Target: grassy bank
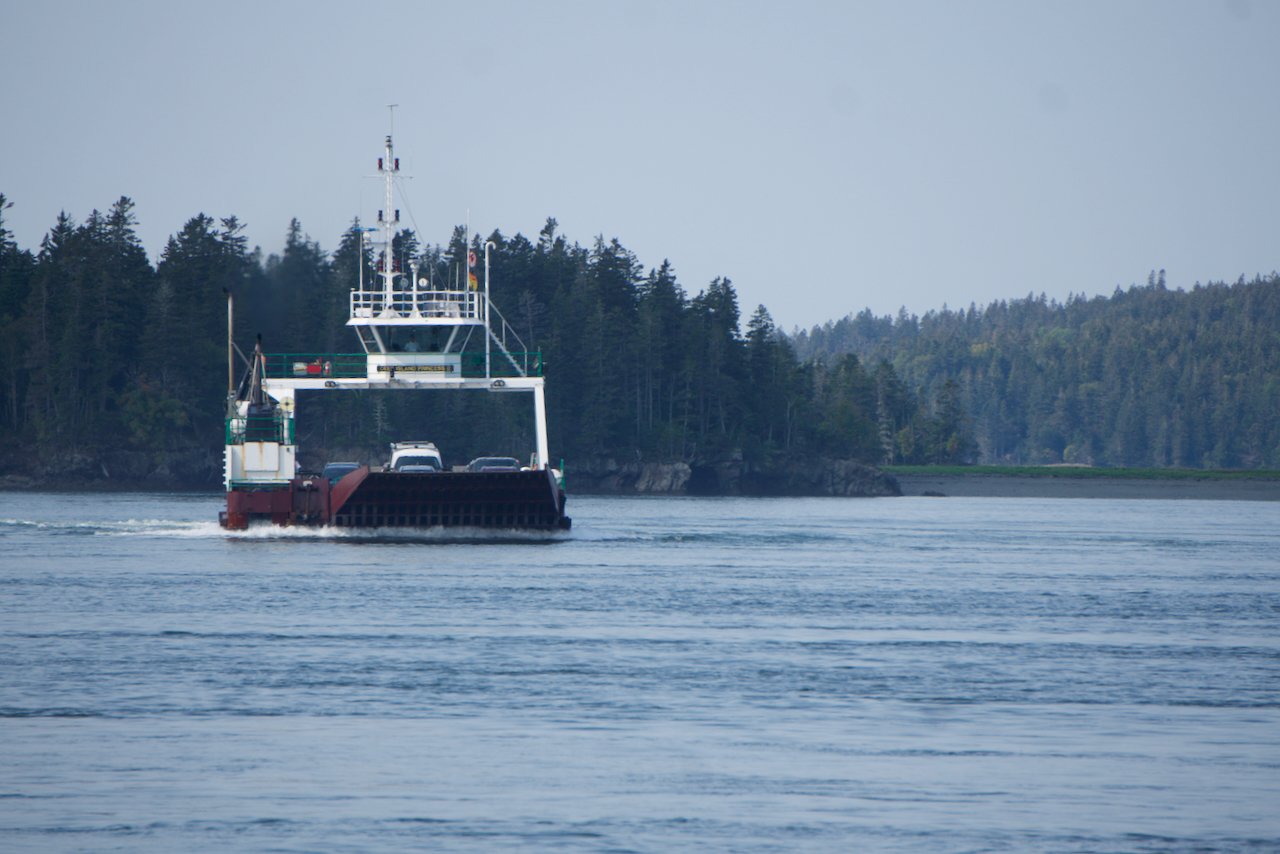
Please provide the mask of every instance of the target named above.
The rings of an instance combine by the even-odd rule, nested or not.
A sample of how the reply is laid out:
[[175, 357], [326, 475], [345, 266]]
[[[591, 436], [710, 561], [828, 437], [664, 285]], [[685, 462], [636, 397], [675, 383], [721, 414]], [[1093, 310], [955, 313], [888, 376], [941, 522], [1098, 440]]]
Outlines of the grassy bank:
[[1213, 470], [1158, 468], [1098, 468], [1082, 466], [997, 466], [985, 465], [963, 466], [941, 466], [881, 466], [883, 471], [896, 475], [946, 476], [950, 477], [993, 476], [1071, 479], [1176, 481], [1181, 480], [1218, 480], [1222, 481], [1241, 480], [1280, 480], [1280, 470]]

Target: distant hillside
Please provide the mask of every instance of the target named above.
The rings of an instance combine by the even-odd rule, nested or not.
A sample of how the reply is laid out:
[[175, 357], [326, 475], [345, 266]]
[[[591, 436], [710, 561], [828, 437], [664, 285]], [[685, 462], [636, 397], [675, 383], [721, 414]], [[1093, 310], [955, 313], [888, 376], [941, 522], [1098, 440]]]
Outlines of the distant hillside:
[[985, 308], [878, 317], [867, 311], [799, 333], [792, 342], [799, 358], [825, 360], [852, 352], [868, 364], [885, 358], [905, 384], [930, 396], [949, 382], [959, 385], [959, 397], [975, 446], [973, 460], [986, 463], [1082, 463], [1099, 465], [1249, 468], [1280, 467], [1280, 276], [1197, 287], [1187, 292], [1166, 289], [1163, 272], [1150, 276], [1147, 285], [1088, 300], [1074, 297], [1062, 304], [1040, 297], [995, 302]]

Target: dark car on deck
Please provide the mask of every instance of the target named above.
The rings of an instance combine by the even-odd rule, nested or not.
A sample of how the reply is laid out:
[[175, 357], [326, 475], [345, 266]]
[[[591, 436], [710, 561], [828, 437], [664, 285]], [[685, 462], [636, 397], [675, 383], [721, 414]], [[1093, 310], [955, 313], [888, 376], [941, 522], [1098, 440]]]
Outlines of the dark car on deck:
[[322, 472], [322, 476], [328, 479], [331, 484], [335, 484], [343, 477], [356, 469], [360, 468], [361, 464], [357, 462], [331, 462], [326, 464]]
[[506, 457], [487, 456], [474, 459], [467, 465], [467, 472], [490, 472], [499, 471], [504, 472], [519, 471], [521, 467], [519, 462], [516, 458]]

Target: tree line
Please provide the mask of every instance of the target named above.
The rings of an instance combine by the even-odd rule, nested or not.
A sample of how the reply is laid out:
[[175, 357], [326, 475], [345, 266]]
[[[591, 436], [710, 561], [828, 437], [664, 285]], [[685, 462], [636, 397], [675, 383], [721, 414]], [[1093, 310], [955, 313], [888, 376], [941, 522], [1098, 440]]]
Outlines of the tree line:
[[969, 422], [973, 460], [993, 464], [1071, 463], [1116, 466], [1212, 468], [1280, 468], [1280, 279], [1277, 275], [1171, 291], [1162, 272], [1153, 272], [1145, 284], [1090, 299], [1074, 295], [1063, 304], [1037, 295], [960, 310], [933, 311], [923, 315], [876, 316], [867, 310], [795, 335], [795, 350], [806, 358], [832, 358], [847, 352], [869, 361], [886, 359], [907, 385], [924, 391], [952, 387]]
[[[717, 278], [690, 296], [667, 261], [648, 269], [616, 239], [569, 243], [551, 218], [535, 238], [493, 233], [467, 241], [460, 227], [442, 244], [426, 244], [407, 229], [395, 235], [395, 258], [447, 279], [460, 259], [492, 242], [492, 299], [529, 349], [543, 353], [553, 455], [581, 463], [604, 460], [716, 461], [738, 457], [765, 468], [783, 458], [830, 457], [870, 462], [960, 462], [972, 453], [962, 383], [930, 382], [922, 395], [888, 353], [868, 359], [853, 352], [813, 352], [803, 359], [761, 305], [743, 322], [736, 291], [728, 278]], [[34, 251], [19, 247], [3, 223], [5, 199], [0, 195], [0, 429], [6, 437], [7, 468], [49, 473], [63, 466], [123, 465], [135, 473], [160, 471], [189, 481], [218, 482], [228, 384], [226, 349], [227, 293], [235, 297], [238, 347], [249, 353], [259, 333], [268, 352], [338, 353], [359, 350], [354, 333], [345, 326], [351, 288], [376, 264], [357, 219], [328, 253], [292, 220], [279, 256], [250, 248], [238, 218], [195, 215], [170, 239], [153, 265], [136, 234], [135, 206], [126, 196], [79, 224], [63, 213]], [[304, 395], [299, 402], [299, 441], [314, 453], [375, 455], [391, 439], [432, 438], [453, 463], [486, 453], [516, 453], [530, 443], [532, 412], [501, 395], [355, 392]]]

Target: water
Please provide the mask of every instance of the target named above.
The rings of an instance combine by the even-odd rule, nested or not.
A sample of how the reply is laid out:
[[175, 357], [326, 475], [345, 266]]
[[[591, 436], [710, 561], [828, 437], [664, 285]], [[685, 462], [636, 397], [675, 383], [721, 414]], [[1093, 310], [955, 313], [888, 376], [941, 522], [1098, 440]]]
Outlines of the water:
[[456, 542], [420, 533], [389, 539], [333, 537], [270, 530], [228, 535], [216, 527], [217, 496], [0, 494], [0, 849], [18, 851], [745, 851], [1280, 851], [1280, 516], [1274, 503], [1004, 499], [572, 499], [575, 528], [569, 538]]

